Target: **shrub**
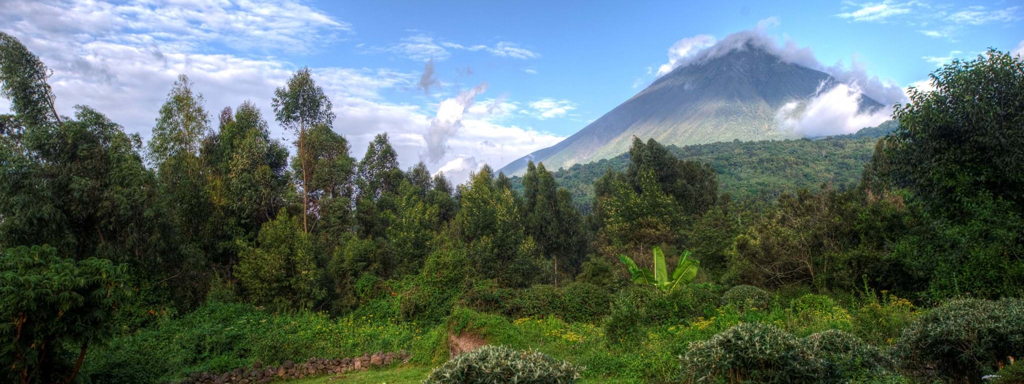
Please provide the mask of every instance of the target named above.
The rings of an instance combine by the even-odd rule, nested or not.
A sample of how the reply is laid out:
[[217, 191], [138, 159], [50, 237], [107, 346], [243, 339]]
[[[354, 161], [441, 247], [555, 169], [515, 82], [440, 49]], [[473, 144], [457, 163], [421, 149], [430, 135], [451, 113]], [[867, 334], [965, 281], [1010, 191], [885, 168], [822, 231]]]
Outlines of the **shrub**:
[[995, 372], [996, 368], [1010, 357], [1024, 356], [1024, 299], [1005, 299], [998, 301], [974, 299], [958, 299], [950, 301], [923, 315], [908, 327], [894, 346], [894, 354], [903, 368], [914, 373], [921, 373], [925, 367], [934, 367], [939, 375], [955, 381], [980, 382], [982, 375]]
[[895, 366], [890, 359], [877, 348], [865, 343], [859, 338], [851, 334], [837, 330], [829, 330], [824, 332], [813, 334], [803, 339], [804, 346], [812, 353], [815, 358], [820, 359], [825, 368], [823, 372], [828, 376], [823, 379], [827, 381], [848, 381], [859, 376], [874, 376], [892, 371]]
[[993, 380], [993, 384], [1017, 384], [1024, 383], [1024, 363], [1016, 363], [1005, 366], [996, 373], [997, 378]]
[[685, 377], [692, 381], [714, 382], [716, 378], [725, 377], [734, 382], [742, 381], [761, 382], [818, 382], [823, 373], [823, 367], [811, 354], [798, 338], [775, 326], [756, 323], [746, 323], [737, 325], [707, 340], [694, 342], [682, 359]]
[[899, 336], [902, 331], [915, 317], [917, 312], [913, 304], [907, 300], [883, 292], [881, 300], [870, 291], [869, 301], [853, 313], [853, 332], [865, 341], [875, 345], [887, 345], [893, 343]]
[[757, 287], [748, 285], [738, 285], [726, 291], [722, 298], [722, 305], [733, 304], [740, 312], [750, 309], [758, 309], [763, 310], [768, 308], [772, 300], [771, 294]]
[[807, 294], [791, 302], [788, 314], [787, 328], [801, 336], [831, 329], [848, 330], [852, 329], [852, 318], [848, 311], [838, 305], [834, 300], [827, 296], [814, 294]]
[[528, 288], [516, 290], [505, 314], [513, 318], [527, 317], [541, 315], [556, 315], [564, 313], [564, 303], [561, 292], [555, 287], [551, 285], [535, 285]]
[[588, 283], [577, 282], [568, 285], [561, 289], [562, 291], [564, 310], [561, 317], [568, 322], [590, 322], [595, 321], [605, 316], [610, 312], [611, 296], [604, 288]]
[[445, 383], [461, 383], [466, 384], [485, 383], [489, 384], [512, 383], [573, 383], [580, 378], [582, 369], [566, 362], [557, 360], [546, 355], [535, 351], [521, 351], [499, 346], [485, 346], [471, 352], [463, 354], [435, 369], [424, 382], [424, 384]]

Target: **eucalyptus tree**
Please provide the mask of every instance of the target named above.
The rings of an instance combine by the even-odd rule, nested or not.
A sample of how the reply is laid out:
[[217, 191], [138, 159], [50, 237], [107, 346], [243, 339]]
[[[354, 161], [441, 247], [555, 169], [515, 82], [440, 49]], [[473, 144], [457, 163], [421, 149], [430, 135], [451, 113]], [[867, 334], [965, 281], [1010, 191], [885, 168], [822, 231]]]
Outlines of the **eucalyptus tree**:
[[272, 104], [278, 121], [285, 128], [294, 132], [298, 138], [298, 155], [302, 170], [301, 181], [301, 186], [303, 190], [303, 230], [308, 233], [309, 229], [308, 219], [309, 199], [308, 185], [310, 168], [307, 163], [310, 159], [306, 149], [307, 131], [313, 127], [320, 125], [331, 127], [335, 116], [332, 110], [332, 104], [321, 87], [316, 85], [308, 68], [304, 67], [295, 73], [287, 82], [285, 86], [276, 89]]
[[38, 57], [29, 51], [22, 43], [12, 36], [0, 31], [0, 96], [8, 99], [11, 103], [10, 107], [22, 125], [29, 126], [39, 126], [54, 123], [61, 124], [61, 119], [55, 109], [55, 97], [50, 86], [47, 81], [51, 73]]

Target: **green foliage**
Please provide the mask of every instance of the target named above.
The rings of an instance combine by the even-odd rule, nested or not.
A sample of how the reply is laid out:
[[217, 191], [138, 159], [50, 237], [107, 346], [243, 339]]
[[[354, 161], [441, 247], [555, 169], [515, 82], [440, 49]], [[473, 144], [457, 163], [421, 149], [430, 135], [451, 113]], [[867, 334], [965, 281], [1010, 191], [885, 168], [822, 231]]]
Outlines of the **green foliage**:
[[282, 210], [273, 221], [267, 222], [260, 231], [256, 246], [243, 244], [238, 263], [235, 271], [245, 295], [252, 303], [277, 309], [300, 308], [309, 309], [325, 296], [325, 291], [319, 284], [319, 272], [315, 260], [314, 248], [309, 236], [302, 231], [297, 217], [290, 217], [286, 211]]
[[51, 74], [48, 68], [17, 39], [6, 33], [0, 31], [0, 96], [11, 101], [10, 108], [18, 120], [18, 125], [29, 127], [39, 127], [61, 121], [54, 107], [55, 98], [50, 87], [46, 81]]
[[566, 362], [557, 360], [540, 352], [532, 351], [521, 351], [499, 346], [486, 346], [461, 355], [434, 370], [423, 383], [449, 383], [454, 382], [471, 384], [480, 383], [574, 383], [579, 379], [582, 369]]
[[722, 304], [725, 305], [731, 304], [737, 308], [741, 312], [748, 309], [753, 309], [766, 310], [772, 302], [773, 298], [771, 294], [759, 288], [748, 285], [738, 285], [726, 291], [722, 297]]
[[909, 301], [885, 292], [879, 297], [872, 292], [868, 291], [868, 299], [860, 308], [852, 312], [853, 322], [853, 333], [867, 342], [878, 346], [890, 345], [899, 337], [901, 333], [918, 315], [918, 309]]
[[806, 349], [812, 352], [815, 359], [822, 361], [824, 377], [820, 381], [827, 382], [848, 382], [858, 378], [884, 376], [895, 369], [895, 363], [878, 348], [867, 344], [856, 336], [837, 330], [829, 330], [807, 336], [802, 341]]
[[909, 103], [897, 106], [893, 115], [900, 123], [899, 129], [886, 139], [885, 151], [894, 168], [892, 177], [896, 185], [909, 187], [924, 199], [934, 209], [956, 218], [960, 210], [970, 204], [970, 198], [978, 194], [986, 194], [997, 200], [1006, 200], [1012, 204], [1011, 209], [1019, 214], [1024, 208], [1024, 180], [1024, 133], [1020, 123], [1024, 118], [1024, 70], [1024, 61], [1009, 53], [991, 50], [971, 61], [954, 60], [929, 76], [934, 89], [927, 92], [911, 91]]
[[732, 327], [706, 340], [692, 343], [683, 358], [683, 376], [691, 382], [754, 382], [758, 383], [797, 382], [843, 383], [864, 380], [871, 381], [893, 377], [892, 369], [894, 365], [881, 350], [866, 344], [857, 337], [841, 331], [833, 330], [813, 334], [801, 339], [775, 326], [757, 323], [743, 323]]
[[6, 363], [1, 376], [8, 383], [72, 383], [81, 368], [82, 359], [90, 348], [106, 341], [112, 333], [112, 319], [128, 291], [125, 287], [126, 266], [116, 266], [108, 260], [90, 258], [80, 261], [59, 257], [55, 249], [48, 246], [23, 247], [6, 249], [0, 261], [0, 341], [0, 357]]
[[425, 330], [395, 318], [388, 304], [366, 306], [373, 309], [335, 319], [325, 314], [302, 311], [291, 313], [272, 313], [244, 304], [207, 303], [188, 314], [114, 339], [105, 347], [93, 350], [88, 354], [83, 375], [90, 377], [93, 383], [125, 384], [179, 381], [192, 372], [224, 372], [249, 366], [258, 360], [265, 365], [280, 365], [287, 361], [303, 361], [311, 358], [344, 358], [385, 351], [411, 350], [414, 344], [420, 342]]
[[712, 382], [719, 378], [724, 378], [733, 382], [753, 382], [757, 383], [780, 382], [818, 382], [824, 377], [824, 368], [798, 338], [774, 326], [755, 323], [737, 325], [707, 340], [693, 343], [682, 359], [684, 376], [692, 382], [703, 381]]
[[479, 278], [488, 279], [497, 279], [504, 287], [526, 287], [537, 277], [538, 263], [537, 247], [535, 242], [526, 235], [515, 198], [510, 190], [498, 187], [494, 181], [490, 169], [486, 167], [479, 172], [473, 175], [468, 186], [460, 189], [461, 207], [453, 223], [460, 238], [466, 244], [471, 263]]
[[572, 276], [578, 273], [585, 253], [585, 238], [582, 232], [582, 218], [571, 200], [571, 196], [566, 190], [558, 188], [552, 175], [545, 168], [543, 164], [536, 166], [530, 160], [524, 180], [524, 200], [523, 213], [526, 224], [525, 232], [536, 241], [540, 252], [552, 261], [556, 285], [561, 274]]
[[533, 317], [556, 317], [569, 322], [596, 322], [609, 313], [611, 296], [606, 290], [588, 283], [576, 282], [560, 288], [549, 285], [535, 285], [529, 288], [518, 289], [498, 287], [493, 281], [478, 281], [461, 299], [462, 305], [477, 311], [489, 313], [497, 313], [515, 319]]
[[[843, 190], [856, 187], [866, 164], [871, 161], [878, 138], [889, 131], [891, 127], [862, 136], [852, 135], [837, 136], [814, 140], [809, 139], [766, 141], [732, 141], [680, 147], [668, 146], [671, 154], [683, 160], [709, 164], [716, 174], [720, 193], [729, 194], [737, 201], [744, 202], [767, 203], [774, 200], [783, 193], [804, 189], [814, 189], [828, 182]], [[623, 173], [631, 163], [629, 153], [587, 164], [577, 164], [553, 173], [556, 183], [570, 191], [576, 204], [583, 204], [602, 194], [596, 192], [595, 183], [609, 170]], [[513, 184], [519, 187], [522, 182]]]
[[1024, 382], [1024, 364], [1013, 363], [1008, 365], [1003, 366], [996, 374], [998, 377], [991, 381], [996, 384], [1018, 384]]
[[653, 273], [645, 268], [639, 268], [632, 259], [624, 255], [619, 255], [620, 261], [625, 264], [631, 275], [632, 280], [635, 284], [644, 285], [651, 285], [666, 293], [671, 292], [685, 285], [690, 283], [696, 278], [700, 261], [689, 259], [690, 253], [685, 250], [680, 257], [678, 263], [670, 277], [665, 262], [665, 258], [663, 253], [659, 247], [655, 246], [652, 251], [654, 262], [653, 261], [654, 269]]
[[713, 310], [720, 300], [719, 291], [714, 286], [695, 285], [665, 294], [646, 287], [629, 287], [619, 292], [613, 300], [611, 312], [604, 325], [608, 345], [632, 348], [644, 341], [644, 328], [652, 326], [664, 325], [664, 326], [680, 324], [703, 315]]
[[1024, 302], [1020, 299], [1004, 299], [997, 301], [973, 299], [954, 299], [922, 315], [905, 329], [893, 349], [894, 354], [905, 370], [918, 375], [926, 374], [925, 367], [933, 367], [942, 378], [960, 382], [980, 382], [982, 375], [995, 372], [998, 366], [1009, 362], [1008, 358], [1024, 356]]
[[580, 274], [576, 276], [576, 282], [591, 284], [597, 286], [607, 289], [617, 286], [619, 281], [615, 275], [614, 264], [602, 258], [592, 255], [582, 264]]

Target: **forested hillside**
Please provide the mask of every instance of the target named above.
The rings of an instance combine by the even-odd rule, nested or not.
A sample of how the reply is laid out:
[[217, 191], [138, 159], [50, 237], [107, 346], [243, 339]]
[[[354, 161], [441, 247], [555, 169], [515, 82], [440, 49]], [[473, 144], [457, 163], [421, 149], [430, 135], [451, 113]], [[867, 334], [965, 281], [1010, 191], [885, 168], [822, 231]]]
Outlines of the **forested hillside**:
[[[736, 141], [679, 147], [668, 145], [670, 152], [681, 159], [707, 163], [716, 171], [721, 193], [727, 193], [734, 199], [759, 203], [771, 202], [783, 193], [807, 189], [816, 189], [825, 184], [831, 184], [835, 189], [845, 190], [855, 187], [859, 182], [864, 166], [870, 161], [878, 139], [897, 129], [897, 123], [890, 121], [876, 127], [866, 128], [854, 134], [812, 139], [742, 142]], [[586, 164], [580, 164], [553, 172], [556, 182], [572, 193], [574, 201], [585, 206], [594, 196], [594, 183], [608, 170], [620, 172], [626, 169], [629, 163], [629, 153], [614, 158]], [[522, 191], [521, 177], [513, 177], [513, 183], [518, 191]]]
[[[935, 91], [910, 93], [910, 102], [894, 108], [893, 124], [847, 137], [771, 142], [733, 142], [678, 148], [634, 138], [627, 156], [553, 173], [530, 161], [519, 183], [486, 165], [459, 186], [420, 163], [402, 170], [387, 134], [379, 134], [362, 151], [335, 132], [332, 103], [308, 68], [299, 69], [272, 94], [273, 111], [262, 111], [247, 101], [233, 107], [209, 106], [184, 73], [171, 85], [146, 142], [90, 106], [77, 106], [75, 116], [59, 116], [46, 65], [14, 37], [0, 31], [0, 95], [10, 101], [12, 113], [0, 116], [0, 377], [4, 383], [266, 383], [293, 379], [350, 380], [357, 371], [406, 372], [389, 382], [462, 383], [685, 382], [980, 383], [986, 375], [1000, 383], [1021, 382], [1024, 366], [1014, 361], [1024, 353], [1024, 60], [993, 49], [971, 61], [954, 61], [931, 74]], [[275, 120], [293, 136], [288, 145], [270, 137], [268, 120]]]

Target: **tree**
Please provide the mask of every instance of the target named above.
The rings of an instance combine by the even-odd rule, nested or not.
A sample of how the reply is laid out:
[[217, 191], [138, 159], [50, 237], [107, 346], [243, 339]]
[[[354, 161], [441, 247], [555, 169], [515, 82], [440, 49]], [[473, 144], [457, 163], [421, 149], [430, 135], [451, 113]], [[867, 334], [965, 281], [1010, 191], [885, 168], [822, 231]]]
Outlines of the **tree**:
[[525, 192], [524, 197], [525, 228], [527, 234], [535, 240], [543, 255], [551, 259], [554, 267], [555, 284], [557, 285], [560, 264], [564, 270], [563, 272], [574, 277], [580, 265], [585, 251], [585, 243], [582, 235], [581, 218], [572, 201], [571, 194], [566, 190], [558, 187], [551, 173], [546, 170], [543, 164], [536, 166], [530, 161], [523, 179]]
[[954, 208], [966, 200], [983, 193], [1011, 202], [1018, 213], [1024, 212], [1024, 144], [1024, 85], [1024, 61], [1007, 53], [991, 50], [972, 61], [955, 60], [930, 75], [933, 91], [911, 90], [909, 103], [897, 106], [893, 114], [900, 127], [885, 140], [885, 155], [895, 168], [892, 175], [897, 186], [910, 188], [937, 210], [955, 217], [960, 213]]
[[[319, 125], [331, 127], [335, 116], [332, 110], [332, 105], [322, 88], [316, 85], [308, 68], [304, 67], [295, 73], [288, 81], [285, 86], [276, 89], [272, 104], [278, 121], [282, 126], [294, 132], [298, 137], [298, 155], [303, 169], [302, 182], [303, 187], [308, 186], [309, 156], [306, 150], [306, 141], [307, 129]], [[310, 208], [308, 200], [309, 194], [303, 193], [303, 230], [308, 233], [309, 229], [307, 214]]]
[[122, 261], [145, 262], [153, 227], [148, 209], [152, 206], [155, 196], [153, 174], [146, 169], [140, 156], [141, 138], [137, 135], [127, 135], [120, 126], [88, 107], [78, 107], [75, 118], [60, 124], [35, 126], [25, 131], [22, 140], [23, 151], [1, 151], [0, 156], [0, 243], [0, 248], [22, 245], [49, 244], [58, 248], [61, 253], [77, 255], [81, 258], [97, 256]]
[[454, 220], [454, 224], [460, 237], [469, 249], [470, 260], [477, 274], [484, 279], [497, 279], [502, 285], [512, 287], [526, 287], [537, 277], [536, 244], [525, 232], [516, 203], [511, 191], [497, 186], [490, 168], [485, 166], [477, 173], [471, 175], [471, 181], [467, 187], [461, 187], [461, 206]]
[[359, 235], [363, 237], [384, 237], [386, 229], [389, 225], [395, 213], [394, 206], [399, 187], [405, 178], [405, 174], [398, 168], [397, 154], [389, 141], [388, 137], [385, 133], [376, 135], [373, 141], [369, 143], [366, 153], [358, 165], [357, 184], [359, 191], [357, 202], [357, 220]]
[[708, 164], [691, 161], [684, 161], [672, 154], [666, 147], [652, 139], [645, 144], [638, 138], [634, 138], [630, 151], [630, 164], [626, 171], [626, 178], [637, 192], [641, 189], [642, 174], [648, 171], [652, 172], [662, 191], [672, 197], [679, 205], [687, 215], [701, 215], [716, 203], [718, 196], [718, 186], [714, 170]]
[[352, 229], [352, 199], [354, 191], [354, 171], [355, 161], [349, 154], [349, 145], [346, 139], [323, 124], [308, 129], [306, 143], [306, 161], [292, 161], [294, 175], [306, 175], [307, 179], [295, 181], [302, 187], [304, 198], [308, 199], [308, 210], [314, 217], [308, 231], [323, 234], [324, 238], [339, 239], [342, 233]]
[[224, 158], [228, 159], [226, 170], [229, 195], [228, 201], [232, 212], [242, 223], [247, 231], [255, 232], [264, 223], [272, 219], [273, 215], [284, 205], [283, 197], [289, 185], [286, 168], [287, 162], [287, 151], [278, 141], [270, 139], [268, 126], [255, 105], [247, 101], [239, 107], [233, 118], [228, 120], [221, 132], [222, 151], [226, 152]]
[[73, 383], [80, 369], [89, 347], [108, 339], [112, 332], [111, 320], [128, 291], [125, 286], [126, 270], [124, 266], [115, 266], [111, 261], [93, 258], [76, 261], [58, 256], [56, 249], [48, 246], [21, 247], [6, 249], [0, 261], [0, 340], [4, 341], [0, 349], [0, 356], [6, 364], [1, 377], [6, 378], [5, 382], [26, 384], [33, 383]]
[[55, 108], [55, 96], [46, 80], [51, 74], [48, 68], [17, 39], [4, 32], [0, 32], [0, 97], [6, 98], [11, 101], [11, 109], [17, 117], [21, 125], [31, 127], [47, 125], [54, 123], [60, 124], [61, 120]]
[[289, 216], [286, 210], [282, 209], [273, 220], [265, 224], [260, 231], [255, 246], [243, 243], [238, 263], [235, 270], [246, 297], [254, 304], [270, 306], [276, 309], [309, 309], [326, 295], [326, 291], [319, 284], [321, 273], [316, 264], [315, 249], [309, 235], [302, 230], [296, 218]]

